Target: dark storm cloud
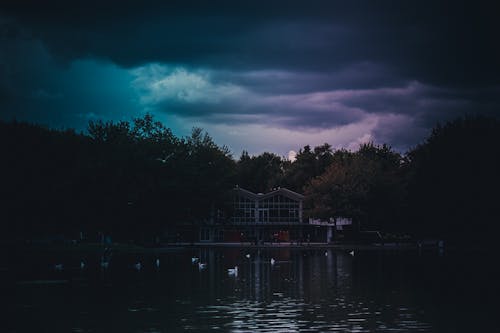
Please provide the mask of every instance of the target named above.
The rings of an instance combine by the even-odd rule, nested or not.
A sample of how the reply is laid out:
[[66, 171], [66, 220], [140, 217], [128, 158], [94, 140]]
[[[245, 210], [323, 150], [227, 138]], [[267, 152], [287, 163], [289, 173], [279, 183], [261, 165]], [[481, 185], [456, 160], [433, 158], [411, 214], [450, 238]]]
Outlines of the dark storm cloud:
[[55, 60], [41, 40], [34, 39], [30, 31], [23, 28], [11, 20], [0, 18], [0, 115], [2, 119], [10, 120], [14, 119], [32, 121], [59, 128], [70, 127], [84, 129], [90, 119], [96, 118], [105, 119], [128, 119], [133, 114], [133, 110], [137, 108], [132, 89], [130, 89], [128, 81], [134, 78], [112, 64], [87, 59], [76, 60], [69, 64], [62, 64]]
[[497, 38], [500, 24], [495, 6], [487, 2], [437, 1], [252, 1], [237, 3], [230, 1], [7, 1], [0, 3], [0, 105], [3, 118], [18, 118], [53, 124], [82, 127], [89, 118], [125, 119], [148, 111], [178, 119], [181, 127], [188, 123], [236, 126], [248, 124], [300, 132], [343, 130], [339, 143], [350, 144], [347, 133], [354, 135], [351, 143], [371, 139], [403, 148], [415, 144], [435, 123], [468, 113], [478, 113], [497, 116], [500, 105], [500, 48]]
[[215, 82], [224, 82], [229, 81], [245, 87], [250, 90], [264, 95], [277, 94], [288, 94], [307, 93], [337, 89], [370, 89], [384, 87], [397, 87], [407, 84], [407, 79], [397, 75], [393, 68], [368, 62], [351, 64], [335, 71], [303, 71], [298, 70], [294, 71], [272, 70], [236, 71], [219, 71], [213, 74], [211, 79]]
[[[174, 103], [168, 102], [160, 106], [164, 108], [166, 113], [186, 118], [198, 119], [210, 123], [224, 124], [228, 125], [235, 124], [263, 124], [302, 130], [329, 128], [345, 125], [361, 120], [365, 113], [359, 109], [349, 108], [342, 105], [333, 106], [327, 110], [322, 109], [317, 106], [293, 105], [298, 98], [290, 98], [289, 101], [266, 101], [262, 103], [251, 104], [243, 107], [237, 102], [227, 102], [222, 105], [205, 103], [201, 104]], [[307, 118], [307, 122], [303, 121]]]
[[459, 84], [480, 84], [498, 82], [499, 66], [497, 59], [500, 55], [496, 34], [500, 25], [493, 6], [481, 3], [406, 1], [361, 2], [327, 1], [278, 1], [241, 4], [228, 1], [203, 2], [125, 1], [108, 2], [26, 1], [4, 2], [4, 12], [30, 28], [48, 45], [50, 50], [63, 59], [71, 59], [89, 56], [106, 58], [120, 65], [131, 67], [151, 62], [179, 63], [187, 65], [250, 69], [269, 68], [323, 71], [340, 69], [347, 64], [369, 61], [398, 67], [400, 74], [424, 82]]

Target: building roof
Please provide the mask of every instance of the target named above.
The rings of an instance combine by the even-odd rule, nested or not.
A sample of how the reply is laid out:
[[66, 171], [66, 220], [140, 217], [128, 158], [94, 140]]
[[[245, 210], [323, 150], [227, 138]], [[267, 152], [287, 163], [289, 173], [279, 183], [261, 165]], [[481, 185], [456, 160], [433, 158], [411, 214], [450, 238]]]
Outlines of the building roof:
[[241, 195], [250, 199], [255, 200], [260, 200], [280, 194], [288, 198], [293, 200], [300, 201], [304, 199], [303, 195], [285, 188], [279, 187], [265, 194], [261, 193], [256, 194], [256, 193], [250, 191], [237, 186], [234, 190], [238, 192]]

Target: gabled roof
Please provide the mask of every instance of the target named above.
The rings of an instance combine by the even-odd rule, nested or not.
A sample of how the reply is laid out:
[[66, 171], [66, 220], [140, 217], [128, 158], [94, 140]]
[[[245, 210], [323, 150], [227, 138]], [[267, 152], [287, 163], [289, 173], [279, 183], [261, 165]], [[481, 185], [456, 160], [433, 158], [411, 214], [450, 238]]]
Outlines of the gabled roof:
[[278, 188], [270, 192], [263, 194], [262, 193], [256, 194], [252, 192], [237, 186], [234, 190], [238, 192], [241, 195], [250, 199], [255, 200], [260, 200], [280, 194], [290, 199], [298, 201], [305, 199], [303, 195], [285, 188], [278, 187]]
[[252, 200], [258, 200], [258, 195], [252, 192], [242, 188], [238, 186], [237, 185], [234, 189], [234, 191], [238, 192], [240, 195]]

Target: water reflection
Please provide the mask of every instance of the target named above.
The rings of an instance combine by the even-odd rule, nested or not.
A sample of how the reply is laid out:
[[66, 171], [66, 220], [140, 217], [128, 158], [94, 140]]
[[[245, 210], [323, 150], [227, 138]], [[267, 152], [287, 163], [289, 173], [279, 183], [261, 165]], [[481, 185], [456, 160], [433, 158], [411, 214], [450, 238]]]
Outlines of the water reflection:
[[[444, 266], [459, 267], [459, 262], [450, 261], [450, 256], [420, 256], [416, 253], [382, 253], [374, 251], [357, 252], [355, 258], [346, 251], [327, 249], [289, 249], [200, 248], [175, 251], [158, 255], [114, 255], [107, 268], [102, 270], [101, 257], [70, 255], [56, 258], [52, 255], [32, 254], [20, 258], [23, 265], [8, 266], [9, 275], [2, 274], [3, 285], [8, 286], [15, 313], [8, 328], [12, 331], [32, 331], [38, 327], [51, 331], [81, 332], [94, 331], [145, 332], [205, 331], [258, 332], [278, 331], [399, 332], [416, 332], [453, 331], [460, 331], [460, 325], [453, 325], [456, 315], [468, 311], [470, 321], [479, 328], [469, 301], [475, 300], [471, 292], [466, 299], [455, 297], [453, 292], [465, 287], [459, 282], [450, 285], [450, 271], [439, 270]], [[194, 256], [207, 265], [202, 271], [192, 260]], [[470, 283], [472, 274], [462, 270], [462, 277]], [[55, 262], [64, 264], [62, 270], [52, 269]], [[228, 269], [238, 266], [238, 274], [229, 274]], [[139, 261], [142, 267], [139, 271], [135, 266]], [[79, 265], [85, 261], [84, 269]]]
[[[310, 250], [306, 251], [283, 249], [277, 250], [271, 249], [254, 251], [250, 253], [250, 258], [246, 257], [247, 251], [243, 249], [236, 249], [215, 251], [211, 249], [201, 249], [195, 254], [207, 262], [207, 269], [197, 276], [198, 285], [196, 288], [209, 291], [209, 297], [220, 297], [229, 292], [228, 287], [241, 299], [256, 301], [267, 301], [278, 295], [285, 294], [290, 297], [314, 301], [320, 300], [325, 296], [325, 292], [336, 290], [340, 293], [348, 293], [352, 285], [352, 257], [345, 253], [328, 250]], [[228, 274], [228, 270], [233, 267], [238, 266], [238, 276]], [[270, 262], [274, 258], [274, 265]]]
[[[353, 292], [353, 264], [355, 259], [347, 253], [328, 250], [315, 251], [267, 250], [253, 252], [249, 261], [241, 253], [228, 255], [230, 259], [215, 256], [209, 261], [210, 273], [207, 280], [199, 279], [200, 287], [212, 291], [210, 297], [219, 297], [214, 303], [198, 305], [195, 312], [200, 321], [207, 323], [203, 329], [224, 329], [236, 332], [301, 331], [337, 331], [347, 332], [396, 331], [406, 332], [413, 331], [431, 331], [431, 325], [417, 318], [418, 309], [411, 307], [400, 307], [396, 304], [381, 304], [367, 295], [359, 298]], [[240, 273], [237, 278], [227, 279], [218, 268], [232, 265], [237, 260]], [[271, 265], [270, 258], [277, 258], [275, 264]], [[219, 288], [222, 278], [224, 289]]]

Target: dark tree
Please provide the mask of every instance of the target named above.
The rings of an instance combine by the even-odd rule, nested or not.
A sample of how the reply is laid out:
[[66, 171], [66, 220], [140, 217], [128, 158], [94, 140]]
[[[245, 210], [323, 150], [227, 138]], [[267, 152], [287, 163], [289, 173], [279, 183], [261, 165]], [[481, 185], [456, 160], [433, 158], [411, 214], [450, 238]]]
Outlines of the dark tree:
[[177, 138], [161, 123], [147, 115], [132, 122], [89, 122], [88, 134], [78, 134], [71, 130], [60, 131], [22, 123], [0, 123], [0, 148], [3, 153], [1, 199], [0, 205], [3, 236], [25, 238], [55, 235], [74, 237], [81, 231], [91, 234], [100, 231], [111, 234], [117, 239], [139, 239], [159, 234], [166, 226], [184, 221], [199, 221], [210, 216], [214, 208], [234, 184], [235, 164], [227, 148], [217, 146], [209, 135], [196, 128], [189, 138]]
[[357, 152], [339, 151], [333, 154], [332, 161], [324, 173], [313, 179], [306, 188], [306, 204], [308, 208], [307, 215], [326, 219], [332, 217], [346, 217], [351, 218], [357, 223], [359, 228], [365, 230], [388, 230], [401, 229], [400, 221], [404, 204], [404, 189], [402, 185], [401, 161], [401, 156], [385, 145], [377, 146], [370, 143], [362, 145]]
[[283, 185], [292, 190], [299, 192], [303, 192], [306, 185], [314, 178], [322, 174], [333, 161], [333, 152], [331, 146], [327, 143], [316, 147], [312, 151], [309, 145], [307, 145], [301, 149], [299, 151], [294, 162], [286, 165], [285, 172], [283, 179]]
[[409, 197], [410, 210], [408, 215], [412, 220], [413, 229], [422, 236], [441, 237], [457, 244], [491, 245], [497, 236], [497, 225], [500, 215], [497, 208], [498, 190], [500, 183], [500, 123], [496, 119], [480, 117], [465, 117], [445, 124], [436, 126], [427, 140], [408, 153], [410, 163], [409, 170], [410, 174]]
[[266, 152], [257, 156], [250, 157], [246, 151], [243, 152], [237, 164], [237, 179], [238, 185], [254, 192], [267, 192], [274, 188], [279, 186], [283, 177], [283, 160], [277, 155], [272, 153]]

